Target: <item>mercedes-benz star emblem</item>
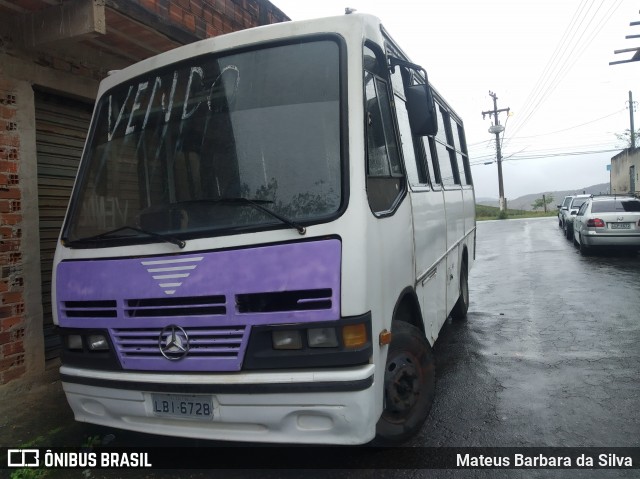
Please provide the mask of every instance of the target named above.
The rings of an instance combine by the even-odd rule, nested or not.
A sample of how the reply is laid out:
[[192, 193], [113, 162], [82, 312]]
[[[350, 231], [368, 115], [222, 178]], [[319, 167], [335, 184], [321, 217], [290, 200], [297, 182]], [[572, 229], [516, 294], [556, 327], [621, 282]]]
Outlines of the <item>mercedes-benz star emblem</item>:
[[172, 361], [180, 360], [186, 356], [189, 351], [189, 339], [185, 330], [177, 325], [170, 325], [162, 329], [158, 341], [160, 351], [165, 358]]

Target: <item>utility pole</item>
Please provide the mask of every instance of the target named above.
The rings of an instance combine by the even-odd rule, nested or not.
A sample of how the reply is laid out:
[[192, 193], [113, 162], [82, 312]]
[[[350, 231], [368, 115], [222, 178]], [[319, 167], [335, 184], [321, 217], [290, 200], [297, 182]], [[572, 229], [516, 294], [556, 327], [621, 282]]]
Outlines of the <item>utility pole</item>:
[[632, 93], [633, 92], [629, 91], [629, 106], [628, 106], [630, 114], [630, 148], [632, 152], [635, 148], [636, 143], [635, 136], [634, 121], [634, 117], [635, 105], [632, 98]]
[[500, 138], [500, 133], [504, 132], [504, 127], [499, 124], [498, 113], [505, 112], [509, 113], [510, 108], [502, 109], [497, 109], [497, 95], [489, 90], [489, 94], [493, 99], [494, 107], [492, 111], [482, 111], [483, 119], [486, 117], [484, 116], [493, 114], [494, 118], [494, 124], [489, 128], [489, 132], [495, 134], [497, 159], [499, 190], [499, 206], [501, 212], [505, 211], [505, 203], [503, 182], [502, 169], [502, 160]]

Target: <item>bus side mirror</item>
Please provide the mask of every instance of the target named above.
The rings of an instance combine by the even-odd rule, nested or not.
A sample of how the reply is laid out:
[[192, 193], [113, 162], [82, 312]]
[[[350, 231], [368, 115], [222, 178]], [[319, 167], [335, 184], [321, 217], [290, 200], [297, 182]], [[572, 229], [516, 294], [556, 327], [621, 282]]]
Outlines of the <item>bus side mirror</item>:
[[438, 128], [435, 103], [431, 89], [428, 84], [416, 84], [406, 88], [405, 91], [407, 101], [406, 105], [412, 134], [415, 136], [425, 136], [436, 135]]

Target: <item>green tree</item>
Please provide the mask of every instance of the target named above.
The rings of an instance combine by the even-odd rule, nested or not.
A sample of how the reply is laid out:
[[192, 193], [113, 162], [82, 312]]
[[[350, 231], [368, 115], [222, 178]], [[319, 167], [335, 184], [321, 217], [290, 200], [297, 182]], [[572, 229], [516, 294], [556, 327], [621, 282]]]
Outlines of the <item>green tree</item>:
[[[623, 148], [631, 148], [631, 140], [630, 129], [626, 129], [623, 133], [616, 133], [615, 135], [619, 141], [623, 144]], [[640, 144], [640, 129], [638, 129], [635, 134], [635, 143], [634, 147], [638, 147]]]
[[543, 207], [546, 213], [547, 209], [546, 206], [551, 203], [552, 203], [554, 199], [552, 194], [550, 193], [546, 195], [543, 195], [543, 197], [536, 199], [531, 205], [534, 210], [536, 210]]

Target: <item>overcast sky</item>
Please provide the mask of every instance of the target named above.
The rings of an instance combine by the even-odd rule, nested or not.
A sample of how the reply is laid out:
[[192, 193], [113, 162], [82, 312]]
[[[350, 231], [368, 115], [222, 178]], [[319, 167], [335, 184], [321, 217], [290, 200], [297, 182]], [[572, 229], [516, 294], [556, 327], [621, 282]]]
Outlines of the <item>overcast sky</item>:
[[[640, 34], [640, 26], [629, 26], [630, 22], [640, 20], [640, 3], [633, 0], [348, 0], [271, 0], [293, 20], [339, 15], [348, 7], [378, 16], [386, 28], [412, 60], [426, 68], [431, 82], [464, 120], [477, 197], [498, 197], [497, 167], [495, 161], [495, 136], [487, 133], [492, 121], [481, 112], [494, 109], [490, 91], [498, 96], [498, 108], [511, 108], [511, 117], [500, 114], [500, 123], [506, 127], [503, 142], [503, 169], [505, 196], [514, 199], [525, 194], [580, 188], [610, 181], [606, 166], [623, 145], [614, 135], [629, 128], [628, 96], [635, 86], [634, 101], [640, 101], [640, 62], [609, 66], [609, 62], [630, 59], [633, 53], [614, 54], [614, 50], [640, 46], [640, 39], [625, 39], [625, 35]], [[640, 125], [639, 116], [635, 121], [636, 130]]]

